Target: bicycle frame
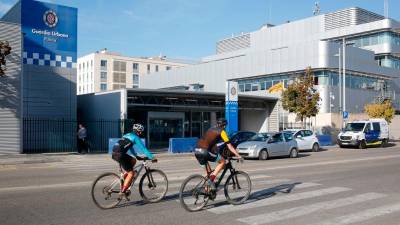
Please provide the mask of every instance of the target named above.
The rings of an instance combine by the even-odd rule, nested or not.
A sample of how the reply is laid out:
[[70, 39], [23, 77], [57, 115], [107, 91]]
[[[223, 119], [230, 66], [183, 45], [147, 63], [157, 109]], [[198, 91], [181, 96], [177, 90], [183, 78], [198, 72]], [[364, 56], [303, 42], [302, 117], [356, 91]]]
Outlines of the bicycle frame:
[[[225, 175], [228, 170], [229, 170], [232, 175], [235, 171], [236, 170], [232, 167], [231, 160], [232, 159], [227, 159], [228, 162], [227, 162], [221, 175], [218, 180], [215, 184], [216, 187], [218, 187]], [[211, 174], [208, 174], [208, 178], [209, 176]]]
[[[142, 162], [135, 166], [133, 169], [135, 172], [135, 174], [133, 178], [131, 183], [130, 188], [134, 185], [135, 182], [138, 178], [142, 170], [145, 169], [145, 172], [148, 172], [150, 169], [146, 162], [147, 161], [142, 161]], [[150, 176], [148, 176], [149, 182], [150, 184], [155, 185], [151, 173], [150, 174], [149, 172]], [[121, 166], [120, 165], [120, 169], [121, 173], [126, 171], [123, 170]]]

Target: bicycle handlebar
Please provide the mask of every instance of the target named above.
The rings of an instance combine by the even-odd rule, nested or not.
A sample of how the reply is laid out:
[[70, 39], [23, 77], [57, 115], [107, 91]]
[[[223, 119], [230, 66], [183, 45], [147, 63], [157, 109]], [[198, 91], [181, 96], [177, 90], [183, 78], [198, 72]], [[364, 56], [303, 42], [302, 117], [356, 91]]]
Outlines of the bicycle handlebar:
[[[147, 157], [143, 157], [137, 156], [135, 157], [139, 160], [146, 161], [151, 160]], [[153, 163], [157, 163], [159, 161], [155, 158], [154, 158], [150, 161]]]

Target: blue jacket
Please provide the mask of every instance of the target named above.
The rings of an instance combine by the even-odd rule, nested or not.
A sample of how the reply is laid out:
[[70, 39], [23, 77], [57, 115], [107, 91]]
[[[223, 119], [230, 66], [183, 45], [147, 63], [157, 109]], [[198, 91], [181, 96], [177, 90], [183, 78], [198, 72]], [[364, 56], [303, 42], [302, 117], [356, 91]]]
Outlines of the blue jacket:
[[133, 145], [132, 146], [129, 150], [130, 151], [132, 155], [137, 156], [143, 154], [144, 154], [150, 159], [154, 159], [154, 157], [150, 151], [144, 146], [141, 140], [136, 134], [132, 133], [128, 133], [123, 136], [123, 137], [131, 141]]

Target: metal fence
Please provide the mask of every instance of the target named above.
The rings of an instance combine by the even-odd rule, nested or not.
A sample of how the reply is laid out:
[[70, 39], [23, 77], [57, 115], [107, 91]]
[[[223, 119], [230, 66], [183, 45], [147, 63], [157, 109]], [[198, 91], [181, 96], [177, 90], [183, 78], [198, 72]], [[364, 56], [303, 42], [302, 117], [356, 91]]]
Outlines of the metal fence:
[[73, 152], [77, 151], [77, 138], [78, 124], [81, 123], [87, 128], [87, 141], [89, 152], [107, 152], [108, 148], [108, 142], [109, 138], [116, 138], [120, 137], [129, 130], [133, 122], [132, 120], [108, 120], [86, 121], [82, 121], [58, 119], [47, 119], [25, 118], [23, 120], [23, 152], [26, 153], [62, 152]]
[[299, 122], [293, 123], [286, 123], [280, 122], [279, 125], [279, 130], [281, 131], [287, 129], [310, 129], [312, 130], [313, 128], [311, 123], [310, 122], [304, 123]]

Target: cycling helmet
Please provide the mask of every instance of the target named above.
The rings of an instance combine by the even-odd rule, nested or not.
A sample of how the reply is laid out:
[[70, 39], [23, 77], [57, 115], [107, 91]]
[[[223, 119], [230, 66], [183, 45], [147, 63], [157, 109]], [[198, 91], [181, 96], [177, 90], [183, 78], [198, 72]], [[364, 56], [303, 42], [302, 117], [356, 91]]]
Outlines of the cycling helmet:
[[135, 125], [134, 123], [132, 130], [138, 132], [143, 132], [144, 130], [144, 126], [142, 124], [138, 123], [136, 123]]
[[220, 127], [226, 126], [228, 122], [227, 121], [225, 118], [219, 118], [217, 121], [217, 126]]

